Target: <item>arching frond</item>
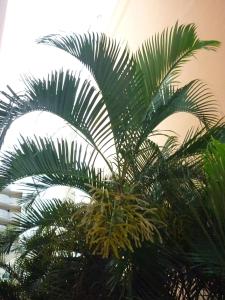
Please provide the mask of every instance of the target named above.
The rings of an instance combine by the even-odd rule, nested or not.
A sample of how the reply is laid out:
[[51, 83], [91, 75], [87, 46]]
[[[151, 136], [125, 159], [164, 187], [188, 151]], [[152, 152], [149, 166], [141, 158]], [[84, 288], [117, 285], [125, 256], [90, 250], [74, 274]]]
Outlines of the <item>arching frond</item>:
[[[119, 43], [103, 34], [88, 33], [83, 35], [75, 34], [68, 34], [64, 36], [55, 34], [43, 37], [37, 42], [44, 44], [54, 46], [67, 52], [73, 56], [86, 66], [93, 76], [98, 86], [102, 96], [102, 100], [107, 108], [108, 116], [110, 120], [114, 139], [116, 146], [120, 149], [121, 145], [131, 133], [135, 129], [131, 127], [135, 118], [135, 122], [140, 119], [140, 116], [143, 112], [143, 107], [142, 103], [143, 99], [142, 90], [142, 81], [140, 75], [137, 71], [133, 58], [128, 49]], [[126, 127], [129, 123], [129, 128]]]
[[161, 34], [157, 34], [145, 42], [143, 44], [136, 53], [135, 57], [142, 74], [143, 74], [145, 85], [146, 100], [149, 104], [154, 95], [165, 85], [166, 85], [176, 78], [183, 64], [189, 60], [197, 51], [202, 49], [215, 50], [220, 44], [218, 41], [210, 40], [205, 41], [198, 38], [196, 31], [196, 27], [194, 24], [182, 25], [177, 24], [170, 29], [164, 30]]
[[[17, 251], [22, 246], [19, 244], [28, 243], [36, 234], [37, 238], [42, 232], [44, 238], [45, 234], [54, 234], [60, 241], [60, 237], [65, 236], [65, 240], [69, 229], [74, 232], [74, 236], [68, 235], [71, 237], [70, 242], [73, 241], [73, 247], [76, 243], [75, 233], [80, 234], [81, 231], [78, 227], [79, 221], [78, 219], [74, 219], [74, 215], [79, 208], [80, 204], [79, 205], [69, 201], [61, 201], [56, 199], [52, 199], [47, 201], [41, 201], [38, 203], [36, 203], [34, 207], [29, 207], [29, 210], [20, 214], [18, 214], [13, 218], [12, 223], [7, 230], [0, 235], [0, 253], [7, 253], [11, 250], [12, 251]], [[17, 243], [15, 250], [11, 248], [16, 241]], [[21, 255], [25, 256], [22, 250]], [[32, 250], [36, 250], [35, 249], [31, 247]]]
[[67, 140], [58, 140], [55, 144], [51, 138], [36, 138], [34, 139], [28, 138], [23, 140], [15, 148], [13, 152], [7, 152], [2, 155], [1, 159], [0, 174], [0, 185], [2, 189], [9, 184], [21, 179], [34, 176], [47, 185], [55, 184], [77, 187], [85, 191], [89, 189], [88, 185], [98, 186], [102, 184], [102, 173], [101, 169], [97, 170], [93, 167], [93, 151], [88, 158], [87, 150], [83, 150], [83, 147], [76, 142], [68, 143]]
[[188, 131], [182, 143], [177, 149], [175, 153], [171, 156], [171, 158], [176, 157], [176, 159], [185, 158], [202, 154], [210, 143], [212, 139], [213, 138], [219, 140], [220, 142], [224, 142], [225, 140], [225, 126], [223, 122], [219, 122], [210, 128], [203, 127], [203, 128], [192, 129]]
[[[132, 87], [133, 77], [134, 76], [133, 61], [127, 48], [128, 47], [123, 47], [115, 40], [108, 37], [104, 34], [92, 33], [81, 35], [73, 33], [75, 34], [68, 34], [64, 36], [57, 34], [46, 36], [38, 40], [38, 42], [44, 44], [56, 47], [65, 51], [72, 55], [82, 63], [89, 69], [97, 83], [105, 101], [108, 111], [113, 114], [112, 109], [115, 110], [114, 114], [121, 112], [121, 108], [125, 108], [129, 99], [125, 97], [125, 93], [130, 85]], [[113, 102], [116, 99], [120, 99], [120, 103], [117, 103], [117, 108]]]
[[60, 117], [64, 120], [85, 139], [90, 144], [96, 149], [100, 149], [102, 144], [108, 142], [113, 144], [112, 137], [111, 125], [109, 121], [105, 105], [99, 98], [99, 92], [87, 81], [82, 82], [80, 78], [75, 76], [71, 72], [55, 71], [50, 74], [47, 79], [40, 79], [31, 77], [27, 77], [25, 82], [26, 88], [24, 95], [20, 97], [15, 95], [4, 94], [9, 100], [8, 105], [4, 101], [0, 101], [0, 113], [1, 143], [3, 143], [6, 131], [14, 120], [32, 111], [43, 111], [50, 112]]
[[55, 231], [60, 230], [60, 228], [67, 228], [71, 227], [71, 221], [75, 226], [76, 220], [72, 220], [73, 216], [77, 210], [78, 205], [74, 203], [65, 201], [61, 201], [56, 199], [49, 201], [45, 202], [41, 201], [35, 204], [35, 207], [30, 207], [28, 211], [19, 215], [14, 218], [13, 225], [18, 227], [21, 231], [21, 232], [38, 227], [40, 231], [40, 229], [51, 228], [49, 227], [53, 226]]
[[197, 80], [193, 80], [182, 88], [177, 89], [172, 86], [168, 86], [161, 90], [159, 90], [158, 94], [153, 98], [150, 104], [147, 113], [146, 120], [149, 124], [149, 127], [154, 128], [160, 124], [164, 120], [175, 113], [180, 112], [186, 112], [191, 114], [195, 116], [198, 120], [204, 124], [208, 124], [213, 123], [217, 120], [217, 113], [216, 104], [212, 100], [212, 96], [206, 88], [204, 84]]

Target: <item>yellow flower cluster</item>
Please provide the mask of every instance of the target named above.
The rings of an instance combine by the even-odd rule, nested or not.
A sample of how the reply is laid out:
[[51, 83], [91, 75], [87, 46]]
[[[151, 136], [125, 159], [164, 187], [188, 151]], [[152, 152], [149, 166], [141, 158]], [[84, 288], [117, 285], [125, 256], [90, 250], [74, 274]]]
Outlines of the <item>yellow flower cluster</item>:
[[89, 205], [81, 208], [83, 217], [80, 225], [86, 233], [86, 241], [93, 254], [100, 255], [105, 258], [111, 256], [120, 257], [121, 250], [128, 250], [133, 252], [135, 248], [140, 247], [143, 241], [152, 241], [156, 235], [159, 236], [155, 223], [156, 223], [156, 209], [149, 207], [148, 203], [139, 199], [136, 195], [129, 194], [110, 192], [106, 189], [92, 189], [92, 198]]

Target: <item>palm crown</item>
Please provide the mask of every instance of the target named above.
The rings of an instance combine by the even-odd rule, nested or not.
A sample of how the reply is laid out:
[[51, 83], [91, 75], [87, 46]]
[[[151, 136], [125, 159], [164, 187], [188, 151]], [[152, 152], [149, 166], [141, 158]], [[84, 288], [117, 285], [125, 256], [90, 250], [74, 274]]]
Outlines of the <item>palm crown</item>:
[[[168, 117], [177, 112], [189, 112], [198, 118], [204, 126], [210, 127], [216, 120], [216, 111], [214, 103], [209, 100], [210, 94], [201, 82], [194, 80], [179, 89], [175, 80], [183, 64], [200, 49], [215, 49], [219, 43], [215, 41], [202, 41], [198, 39], [194, 25], [180, 26], [176, 24], [171, 30], [167, 30], [147, 41], [133, 54], [114, 40], [108, 38], [103, 34], [87, 34], [82, 36], [74, 34], [66, 36], [53, 35], [42, 38], [39, 42], [57, 47], [67, 52], [83, 63], [92, 74], [93, 80], [83, 80], [69, 71], [54, 72], [46, 79], [27, 78], [25, 82], [26, 88], [23, 96], [5, 94], [9, 99], [8, 103], [1, 101], [1, 142], [3, 142], [6, 133], [11, 124], [15, 119], [32, 111], [45, 111], [53, 113], [62, 118], [86, 141], [93, 151], [88, 156], [85, 148], [76, 141], [69, 145], [66, 140], [59, 140], [56, 145], [48, 138], [40, 138], [23, 140], [19, 148], [15, 149], [13, 155], [7, 154], [3, 157], [1, 187], [5, 186], [14, 181], [29, 176], [48, 176], [48, 184], [66, 184], [83, 189], [87, 191], [86, 183], [94, 185], [102, 181], [99, 177], [101, 172], [96, 170], [94, 162], [97, 156], [102, 157], [108, 169], [109, 177], [122, 186], [124, 181], [132, 185], [138, 182], [159, 158], [169, 156], [167, 152], [172, 149], [176, 159], [189, 154], [182, 151], [182, 146], [176, 150], [174, 139], [168, 138], [164, 148], [160, 149], [158, 145], [150, 139], [151, 135], [157, 135], [155, 128]], [[191, 154], [198, 153], [199, 148], [194, 149], [194, 139], [191, 134], [185, 141], [191, 148]]]
[[[172, 28], [166, 30], [148, 40], [134, 53], [104, 34], [89, 33], [84, 35], [51, 35], [42, 38], [37, 42], [57, 47], [67, 52], [76, 58], [88, 69], [92, 76], [90, 80], [84, 80], [70, 71], [52, 72], [47, 79], [26, 78], [25, 83], [26, 88], [23, 95], [18, 95], [10, 89], [10, 93], [3, 93], [8, 101], [0, 101], [1, 145], [10, 126], [14, 120], [32, 111], [44, 111], [52, 113], [63, 119], [82, 138], [71, 143], [64, 139], [54, 140], [50, 138], [38, 137], [22, 138], [13, 151], [7, 151], [1, 156], [0, 183], [1, 188], [18, 180], [30, 177], [35, 178], [36, 185], [29, 182], [23, 184], [29, 189], [23, 200], [28, 205], [27, 214], [18, 218], [15, 222], [17, 230], [13, 232], [6, 250], [11, 247], [11, 243], [24, 231], [38, 226], [43, 229], [41, 235], [39, 231], [24, 245], [27, 254], [34, 244], [45, 245], [45, 252], [53, 250], [46, 246], [46, 242], [52, 234], [51, 227], [64, 228], [62, 235], [56, 234], [53, 239], [62, 238], [56, 243], [58, 252], [66, 248], [68, 253], [84, 251], [84, 246], [89, 255], [118, 260], [114, 267], [119, 268], [121, 263], [122, 272], [120, 278], [125, 278], [130, 259], [124, 261], [120, 258], [140, 247], [136, 253], [141, 263], [146, 254], [145, 250], [146, 244], [156, 241], [159, 248], [164, 234], [165, 223], [171, 219], [166, 208], [174, 209], [175, 215], [179, 215], [189, 201], [190, 187], [197, 190], [203, 177], [201, 169], [202, 163], [201, 154], [212, 137], [223, 138], [223, 126], [218, 124], [216, 107], [204, 84], [198, 80], [194, 80], [178, 88], [177, 79], [182, 65], [201, 49], [214, 50], [220, 44], [216, 41], [203, 41], [198, 39], [194, 25], [176, 25]], [[36, 204], [36, 208], [31, 207], [38, 193], [56, 185], [65, 185], [81, 189], [90, 195], [90, 205], [81, 204], [75, 207], [72, 203], [53, 202]], [[163, 120], [177, 112], [187, 112], [198, 118], [202, 127], [195, 131], [189, 131], [182, 144], [178, 145], [175, 134], [171, 137], [155, 129]], [[160, 147], [151, 137], [164, 134], [166, 143]], [[98, 156], [103, 161], [102, 165], [96, 164]], [[179, 240], [179, 228], [173, 232]], [[81, 244], [77, 250], [77, 239]], [[143, 283], [143, 296], [146, 291]], [[155, 256], [157, 251], [152, 248]], [[25, 259], [24, 265], [29, 265]], [[40, 252], [35, 259], [39, 258]]]

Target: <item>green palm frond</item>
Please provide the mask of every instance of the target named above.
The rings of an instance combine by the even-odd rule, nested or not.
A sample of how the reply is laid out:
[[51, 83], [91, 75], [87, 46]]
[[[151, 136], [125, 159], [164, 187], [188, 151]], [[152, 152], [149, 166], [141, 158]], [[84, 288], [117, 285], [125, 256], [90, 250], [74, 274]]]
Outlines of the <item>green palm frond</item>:
[[143, 83], [141, 79], [141, 75], [137, 72], [135, 63], [132, 56], [127, 48], [122, 46], [113, 39], [109, 38], [104, 34], [98, 34], [91, 33], [82, 35], [74, 34], [64, 35], [52, 35], [41, 38], [39, 42], [47, 45], [54, 46], [67, 52], [83, 63], [91, 73], [98, 86], [102, 97], [101, 101], [105, 104], [113, 133], [113, 139], [119, 152], [121, 146], [133, 132], [137, 130], [138, 126], [136, 123], [140, 121], [143, 112], [144, 114], [142, 102], [143, 101], [142, 88]]
[[80, 78], [74, 75], [70, 72], [58, 71], [60, 72], [55, 71], [50, 74], [47, 79], [26, 78], [25, 82], [26, 88], [24, 96], [17, 96], [3, 93], [10, 101], [6, 105], [4, 101], [0, 101], [2, 108], [0, 111], [1, 119], [1, 134], [2, 138], [1, 143], [3, 142], [5, 134], [11, 124], [15, 119], [33, 111], [43, 111], [50, 112], [58, 116], [64, 120], [91, 145], [96, 149], [100, 149], [102, 144], [112, 140], [111, 124], [109, 122], [107, 112], [104, 103], [100, 100], [98, 91], [87, 81], [82, 82]]
[[[109, 38], [104, 34], [90, 33], [82, 35], [76, 34], [75, 33], [64, 36], [57, 34], [46, 36], [38, 40], [38, 42], [44, 44], [56, 47], [67, 52], [83, 63], [92, 74], [101, 92], [108, 110], [110, 113], [110, 118], [114, 114], [119, 114], [126, 108], [128, 99], [125, 94], [125, 93], [129, 86], [132, 86], [134, 73], [133, 61], [128, 49], [113, 39]], [[111, 101], [120, 98], [120, 103], [116, 102], [117, 105]]]
[[17, 240], [20, 233], [20, 231], [18, 228], [14, 228], [14, 227], [10, 225], [5, 230], [0, 233], [0, 251], [1, 255], [7, 254], [12, 250], [11, 248], [15, 241]]
[[159, 91], [159, 92], [152, 100], [147, 111], [146, 121], [148, 130], [150, 131], [152, 130], [168, 117], [178, 112], [184, 112], [189, 113], [195, 116], [198, 120], [204, 124], [209, 124], [214, 123], [217, 119], [217, 109], [216, 104], [212, 100], [212, 96], [206, 88], [204, 84], [197, 80], [195, 80], [190, 82], [186, 85], [178, 89], [174, 87], [169, 85]]
[[21, 296], [21, 291], [20, 287], [16, 284], [12, 282], [10, 282], [6, 280], [2, 281], [0, 281], [0, 299], [3, 300], [21, 300], [20, 294]]
[[207, 274], [220, 277], [220, 275], [224, 277], [225, 271], [225, 263], [224, 265], [225, 257], [225, 221], [224, 217], [225, 211], [224, 191], [225, 171], [225, 145], [215, 140], [213, 140], [209, 146], [204, 159], [204, 167], [206, 174], [206, 189], [204, 198], [196, 197], [195, 206], [191, 207], [194, 218], [199, 226], [199, 234], [194, 239], [189, 241], [192, 247], [191, 259]]
[[138, 63], [139, 68], [144, 77], [146, 98], [148, 104], [150, 104], [152, 97], [156, 95], [160, 89], [172, 81], [176, 78], [183, 64], [187, 62], [197, 51], [202, 49], [215, 50], [221, 44], [217, 41], [211, 40], [204, 41], [199, 39], [196, 32], [196, 27], [194, 24], [184, 25], [179, 25], [177, 22], [176, 25], [170, 29], [164, 30], [161, 34], [157, 34], [150, 39], [143, 43], [136, 53], [135, 57]]
[[[124, 179], [132, 185], [133, 184], [138, 184], [140, 171], [146, 168], [155, 163], [162, 155], [160, 148], [157, 144], [149, 139], [146, 139], [137, 150], [132, 147], [131, 145], [127, 145], [127, 147], [122, 148], [120, 152], [122, 158], [121, 169], [122, 170], [121, 174], [123, 179]], [[129, 141], [129, 139], [126, 140]]]
[[19, 227], [22, 231], [34, 228], [36, 227], [45, 229], [44, 228], [52, 226], [58, 227], [60, 229], [61, 227], [65, 228], [71, 226], [69, 217], [69, 215], [71, 219], [77, 210], [77, 205], [74, 203], [66, 201], [63, 202], [59, 200], [55, 199], [54, 200], [45, 202], [40, 202], [35, 204], [35, 207], [31, 207], [27, 212], [21, 214], [14, 218], [13, 225]]
[[14, 151], [4, 153], [1, 158], [0, 174], [1, 172], [0, 185], [2, 188], [18, 180], [33, 176], [35, 177], [47, 186], [56, 185], [63, 185], [80, 188], [85, 191], [89, 189], [88, 185], [98, 186], [102, 184], [102, 173], [101, 169], [97, 170], [93, 167], [93, 151], [88, 157], [86, 148], [83, 151], [83, 147], [76, 142], [68, 143], [67, 140], [58, 140], [55, 142], [49, 138], [36, 138], [35, 139], [29, 138], [20, 141], [18, 146], [15, 146]]
[[181, 145], [180, 144], [176, 151], [172, 156], [171, 155], [172, 159], [176, 157], [177, 159], [182, 158], [201, 155], [203, 153], [210, 143], [212, 138], [216, 139], [222, 142], [222, 144], [225, 140], [225, 129], [224, 122], [219, 122], [209, 128], [207, 127], [199, 128], [195, 129], [193, 128], [189, 130], [188, 131]]
[[[56, 199], [52, 199], [44, 202], [42, 201], [29, 208], [27, 211], [17, 215], [13, 218], [12, 223], [0, 236], [0, 253], [9, 253], [9, 251], [21, 251], [21, 244], [33, 250], [39, 246], [30, 245], [33, 243], [33, 239], [41, 239], [48, 236], [46, 243], [49, 238], [55, 236], [59, 241], [54, 249], [60, 245], [66, 249], [68, 249], [68, 244], [72, 243], [73, 246], [77, 244], [75, 236], [81, 234], [81, 230], [77, 228], [80, 220], [72, 218], [81, 204], [76, 204], [70, 201], [61, 201]], [[74, 236], [69, 239], [67, 238], [72, 235], [70, 232], [68, 236], [68, 231], [74, 231]], [[24, 256], [24, 249], [20, 255]], [[26, 236], [21, 234], [28, 232]]]

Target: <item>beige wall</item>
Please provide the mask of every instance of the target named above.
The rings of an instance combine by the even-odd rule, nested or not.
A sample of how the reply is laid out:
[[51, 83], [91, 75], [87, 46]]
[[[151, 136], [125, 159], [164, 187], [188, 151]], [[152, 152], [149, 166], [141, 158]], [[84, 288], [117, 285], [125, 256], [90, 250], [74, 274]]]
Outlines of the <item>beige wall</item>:
[[[177, 20], [181, 23], [195, 23], [198, 28], [198, 33], [201, 39], [216, 39], [222, 42], [220, 49], [216, 53], [204, 51], [198, 54], [196, 59], [186, 65], [182, 74], [181, 78], [183, 82], [197, 78], [201, 79], [207, 83], [218, 102], [221, 114], [225, 112], [225, 0], [119, 0], [115, 11], [111, 28], [110, 27], [111, 34], [119, 38], [127, 40], [132, 49], [136, 49], [138, 45], [153, 34], [162, 30], [168, 26], [172, 26]], [[165, 128], [177, 129], [182, 136], [187, 128], [193, 124], [193, 119], [183, 114], [179, 114], [174, 118], [165, 122], [162, 127]]]

